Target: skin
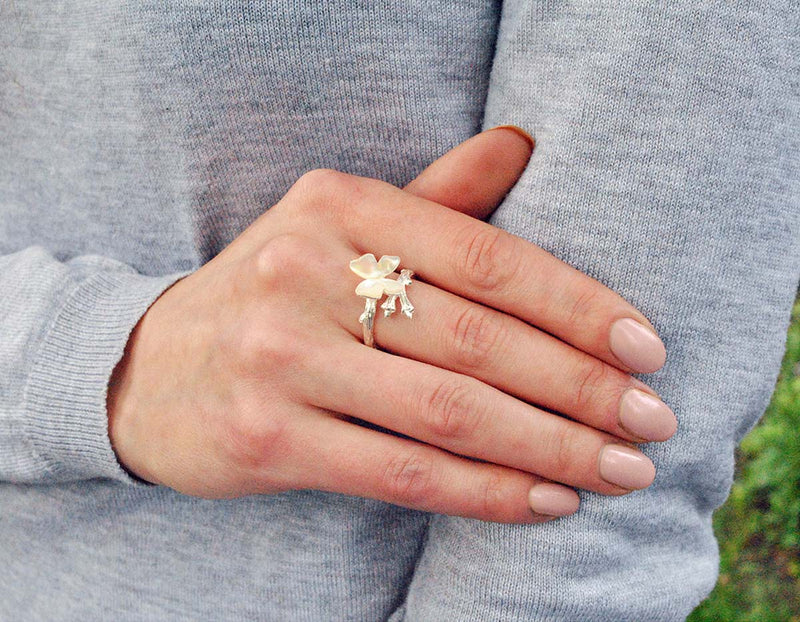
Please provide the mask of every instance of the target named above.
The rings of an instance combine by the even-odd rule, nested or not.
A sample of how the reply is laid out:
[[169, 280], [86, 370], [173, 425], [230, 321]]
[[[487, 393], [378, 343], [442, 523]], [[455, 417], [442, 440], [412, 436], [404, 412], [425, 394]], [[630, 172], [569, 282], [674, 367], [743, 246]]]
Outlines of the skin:
[[[369, 497], [417, 509], [499, 522], [532, 523], [552, 518], [531, 512], [526, 499], [531, 486], [546, 481], [617, 496], [631, 491], [602, 480], [597, 461], [603, 446], [638, 442], [617, 421], [620, 396], [633, 386], [650, 392], [609, 350], [609, 328], [619, 318], [632, 318], [649, 327], [648, 319], [615, 293], [528, 242], [482, 222], [501, 201], [527, 165], [533, 145], [511, 129], [496, 129], [473, 137], [432, 164], [406, 188], [328, 170], [311, 171], [213, 260], [168, 289], [150, 308], [134, 330], [108, 390], [109, 434], [121, 464], [140, 478], [195, 496], [223, 498], [309, 488]], [[407, 291], [416, 309], [413, 321], [399, 315], [376, 318], [375, 339], [384, 351], [364, 347], [358, 320], [365, 302], [353, 292], [360, 279], [349, 271], [348, 262], [366, 252], [401, 255], [402, 265], [416, 271]]]

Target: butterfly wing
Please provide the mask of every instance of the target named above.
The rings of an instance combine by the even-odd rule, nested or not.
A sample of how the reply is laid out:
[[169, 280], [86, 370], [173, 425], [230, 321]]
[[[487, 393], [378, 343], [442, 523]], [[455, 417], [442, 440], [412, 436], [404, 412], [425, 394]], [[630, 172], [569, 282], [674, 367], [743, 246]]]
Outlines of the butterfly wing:
[[350, 262], [350, 267], [353, 272], [363, 279], [371, 279], [380, 278], [385, 275], [381, 273], [378, 263], [375, 257], [372, 253], [368, 253]]
[[387, 256], [383, 255], [378, 263], [379, 268], [382, 273], [382, 277], [388, 275], [395, 271], [398, 266], [400, 262], [400, 258], [397, 256]]
[[399, 266], [400, 258], [396, 256], [382, 256], [379, 262], [372, 253], [368, 253], [350, 262], [350, 267], [353, 272], [362, 278], [367, 279], [376, 279], [384, 277], [392, 273]]

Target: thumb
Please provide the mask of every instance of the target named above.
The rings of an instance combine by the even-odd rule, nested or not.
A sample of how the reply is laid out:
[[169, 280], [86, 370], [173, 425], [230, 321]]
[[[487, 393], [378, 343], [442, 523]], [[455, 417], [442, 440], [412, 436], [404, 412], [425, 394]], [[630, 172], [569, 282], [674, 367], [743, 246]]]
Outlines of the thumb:
[[455, 147], [432, 163], [405, 187], [406, 192], [436, 202], [479, 219], [487, 218], [500, 203], [524, 171], [532, 152], [535, 141], [519, 127], [509, 125], [497, 127], [474, 136]]

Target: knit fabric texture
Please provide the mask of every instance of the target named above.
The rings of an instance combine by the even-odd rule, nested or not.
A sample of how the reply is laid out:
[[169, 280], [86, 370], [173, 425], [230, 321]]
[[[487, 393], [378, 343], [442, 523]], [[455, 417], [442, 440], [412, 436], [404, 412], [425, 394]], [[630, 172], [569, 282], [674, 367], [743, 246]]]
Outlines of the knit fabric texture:
[[[158, 2], [154, 0], [15, 0], [0, 8], [0, 620], [438, 621], [672, 621], [684, 619], [716, 583], [718, 557], [710, 517], [730, 490], [735, 445], [763, 413], [776, 378], [800, 270], [800, 10], [793, 0], [669, 3], [568, 0], [561, 2], [467, 0]], [[642, 446], [659, 471], [651, 488], [618, 498], [585, 493], [575, 516], [540, 525], [510, 526], [422, 513], [370, 500], [310, 490], [213, 502], [134, 481], [119, 467], [107, 437], [105, 401], [108, 379], [137, 320], [168, 285], [210, 260], [309, 169], [327, 167], [403, 185], [441, 154], [484, 127], [516, 123], [536, 136], [536, 150], [522, 178], [492, 218], [493, 224], [526, 238], [617, 291], [651, 319], [668, 348], [667, 365], [645, 379], [678, 414], [679, 432], [667, 443]]]

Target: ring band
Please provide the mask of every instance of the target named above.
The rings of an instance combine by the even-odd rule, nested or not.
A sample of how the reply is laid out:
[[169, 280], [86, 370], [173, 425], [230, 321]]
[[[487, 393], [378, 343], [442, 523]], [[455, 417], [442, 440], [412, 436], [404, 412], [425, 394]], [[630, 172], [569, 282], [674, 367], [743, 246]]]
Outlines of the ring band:
[[385, 294], [387, 298], [381, 306], [384, 311], [385, 318], [391, 315], [396, 311], [396, 302], [399, 297], [401, 304], [401, 311], [407, 318], [412, 318], [414, 308], [406, 293], [406, 287], [412, 283], [413, 270], [402, 269], [397, 279], [386, 278], [400, 265], [400, 258], [396, 256], [382, 256], [378, 262], [372, 252], [350, 261], [350, 269], [363, 280], [356, 286], [355, 293], [365, 299], [365, 310], [358, 319], [362, 326], [364, 343], [369, 347], [375, 347], [374, 338], [374, 323], [377, 301]]

